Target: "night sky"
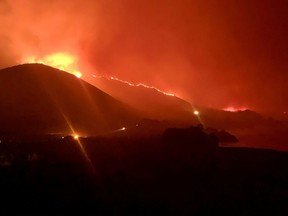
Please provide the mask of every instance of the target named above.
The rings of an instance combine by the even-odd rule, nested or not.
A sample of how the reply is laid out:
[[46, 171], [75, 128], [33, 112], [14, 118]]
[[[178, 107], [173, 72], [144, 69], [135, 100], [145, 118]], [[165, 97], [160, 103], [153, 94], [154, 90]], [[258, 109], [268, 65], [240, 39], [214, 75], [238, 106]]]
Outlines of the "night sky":
[[193, 103], [222, 109], [229, 106], [240, 107], [246, 107], [258, 111], [278, 115], [288, 112], [288, 3], [284, 0], [173, 0], [70, 0], [0, 0], [0, 68], [17, 64], [24, 58], [30, 55], [41, 57], [57, 52], [66, 52], [77, 57], [79, 68], [84, 75], [90, 73], [113, 76], [135, 83], [143, 83], [156, 86], [188, 100]]

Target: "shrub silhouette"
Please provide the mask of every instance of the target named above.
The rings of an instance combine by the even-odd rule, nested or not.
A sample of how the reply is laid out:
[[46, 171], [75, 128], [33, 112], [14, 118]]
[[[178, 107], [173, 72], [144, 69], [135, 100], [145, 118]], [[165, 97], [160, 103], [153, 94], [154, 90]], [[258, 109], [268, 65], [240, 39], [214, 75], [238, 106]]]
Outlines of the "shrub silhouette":
[[164, 151], [168, 162], [169, 160], [170, 165], [178, 169], [179, 169], [179, 166], [191, 166], [202, 167], [211, 164], [217, 151], [218, 145], [218, 141], [217, 137], [213, 134], [208, 134], [203, 131], [202, 125], [194, 127], [194, 126], [187, 128], [169, 128], [164, 132], [162, 137], [163, 139], [165, 148]]

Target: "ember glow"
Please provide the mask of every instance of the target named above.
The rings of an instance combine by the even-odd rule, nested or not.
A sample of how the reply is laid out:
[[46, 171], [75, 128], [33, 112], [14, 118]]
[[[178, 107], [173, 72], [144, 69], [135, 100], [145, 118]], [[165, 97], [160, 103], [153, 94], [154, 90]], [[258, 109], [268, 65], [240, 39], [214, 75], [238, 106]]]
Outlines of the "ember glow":
[[66, 72], [68, 72], [74, 75], [78, 78], [80, 78], [82, 77], [82, 73], [77, 69], [77, 58], [74, 56], [70, 54], [60, 52], [55, 54], [47, 55], [43, 58], [39, 58], [34, 56], [29, 56], [25, 58], [22, 59], [21, 63], [36, 63], [48, 65], [50, 66]]
[[248, 108], [246, 107], [238, 107], [230, 106], [225, 108], [222, 110], [229, 112], [238, 112], [248, 110]]

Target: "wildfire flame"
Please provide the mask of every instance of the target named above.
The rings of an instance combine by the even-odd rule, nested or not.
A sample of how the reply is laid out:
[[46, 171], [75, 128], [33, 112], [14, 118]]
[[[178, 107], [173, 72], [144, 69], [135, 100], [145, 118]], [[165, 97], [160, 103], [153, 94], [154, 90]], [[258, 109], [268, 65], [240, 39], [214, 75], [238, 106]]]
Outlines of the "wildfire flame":
[[123, 80], [120, 79], [112, 76], [102, 76], [92, 75], [92, 77], [97, 78], [105, 78], [109, 80], [113, 80], [126, 84], [130, 86], [137, 87], [142, 87], [155, 90], [156, 91], [165, 95], [170, 96], [176, 96], [175, 94], [163, 91], [158, 88], [154, 86], [151, 86], [141, 83], [136, 84]]
[[38, 58], [34, 56], [29, 56], [23, 59], [21, 63], [36, 63], [48, 65], [55, 68], [68, 72], [74, 75], [79, 78], [83, 77], [82, 76], [82, 73], [76, 69], [77, 67], [77, 59], [72, 55], [65, 53], [56, 53], [54, 54], [49, 55], [42, 57], [44, 58]]
[[[47, 55], [42, 58], [38, 58], [34, 56], [29, 56], [25, 58], [20, 62], [23, 63], [38, 63], [48, 65], [52, 67], [57, 68], [66, 72], [68, 72], [74, 75], [79, 78], [83, 77], [82, 76], [82, 73], [78, 70], [77, 69], [77, 58], [74, 56], [70, 54], [62, 52], [58, 52], [60, 53], [56, 53], [49, 55]], [[126, 84], [130, 86], [138, 87], [142, 87], [155, 90], [156, 91], [165, 95], [170, 96], [176, 96], [175, 94], [163, 91], [158, 88], [154, 86], [150, 86], [142, 83], [135, 84], [112, 76], [100, 76], [92, 75], [92, 77], [97, 78], [105, 78], [109, 80], [113, 80]]]
[[237, 112], [244, 111], [248, 109], [247, 107], [238, 107], [230, 106], [225, 108], [222, 110], [229, 112]]

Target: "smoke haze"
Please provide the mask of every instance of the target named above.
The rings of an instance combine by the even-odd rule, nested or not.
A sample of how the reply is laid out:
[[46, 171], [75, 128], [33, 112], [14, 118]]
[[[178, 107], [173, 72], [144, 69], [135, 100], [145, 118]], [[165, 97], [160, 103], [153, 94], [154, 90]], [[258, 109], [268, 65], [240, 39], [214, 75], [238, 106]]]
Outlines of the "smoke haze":
[[230, 106], [240, 107], [244, 106], [262, 112], [280, 114], [288, 110], [288, 96], [287, 92], [288, 76], [288, 40], [288, 3], [283, 0], [244, 1], [228, 0], [217, 1], [209, 0], [157, 0], [105, 0], [89, 1], [72, 0], [68, 1], [52, 0], [0, 0], [0, 68], [17, 64], [24, 58], [30, 55], [41, 57], [56, 52], [66, 52], [76, 56], [82, 73], [92, 73], [105, 74], [136, 83], [140, 82], [156, 86], [166, 91], [172, 92], [194, 103], [217, 108], [224, 108]]

